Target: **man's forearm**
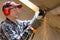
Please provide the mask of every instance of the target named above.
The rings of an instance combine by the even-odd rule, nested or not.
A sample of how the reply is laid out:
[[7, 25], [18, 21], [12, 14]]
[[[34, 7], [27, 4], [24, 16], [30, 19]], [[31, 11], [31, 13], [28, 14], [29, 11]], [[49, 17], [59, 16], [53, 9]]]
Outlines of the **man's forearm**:
[[38, 17], [39, 15], [39, 19], [43, 18], [45, 15], [44, 11], [41, 9], [40, 9], [36, 11], [34, 16], [30, 22], [30, 26]]
[[37, 11], [36, 11], [34, 16], [30, 22], [30, 25], [36, 20], [39, 14], [39, 10]]

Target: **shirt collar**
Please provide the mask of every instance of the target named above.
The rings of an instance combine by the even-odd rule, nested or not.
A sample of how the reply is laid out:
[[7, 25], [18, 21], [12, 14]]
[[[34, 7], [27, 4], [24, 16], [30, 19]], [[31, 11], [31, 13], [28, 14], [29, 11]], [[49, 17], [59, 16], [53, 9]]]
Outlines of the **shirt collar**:
[[10, 24], [17, 25], [15, 23], [10, 20], [10, 18], [9, 20], [7, 17], [5, 21]]

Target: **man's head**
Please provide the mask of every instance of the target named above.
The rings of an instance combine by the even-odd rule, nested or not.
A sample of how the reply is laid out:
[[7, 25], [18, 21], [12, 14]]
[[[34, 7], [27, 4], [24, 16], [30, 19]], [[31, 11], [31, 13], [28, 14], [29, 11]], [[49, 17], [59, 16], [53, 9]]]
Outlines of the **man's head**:
[[7, 1], [9, 2], [5, 2], [3, 5], [2, 10], [4, 14], [6, 17], [10, 17], [17, 18], [18, 16], [18, 9], [22, 7], [22, 5], [18, 4], [14, 3], [16, 2]]

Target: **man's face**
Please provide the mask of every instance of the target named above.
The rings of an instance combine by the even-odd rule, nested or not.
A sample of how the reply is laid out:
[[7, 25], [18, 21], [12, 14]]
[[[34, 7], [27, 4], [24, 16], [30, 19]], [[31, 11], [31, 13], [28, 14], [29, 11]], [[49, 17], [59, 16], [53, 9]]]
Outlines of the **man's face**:
[[10, 16], [16, 19], [17, 19], [19, 15], [18, 12], [19, 14], [19, 9], [15, 7], [16, 8], [11, 9], [10, 12]]

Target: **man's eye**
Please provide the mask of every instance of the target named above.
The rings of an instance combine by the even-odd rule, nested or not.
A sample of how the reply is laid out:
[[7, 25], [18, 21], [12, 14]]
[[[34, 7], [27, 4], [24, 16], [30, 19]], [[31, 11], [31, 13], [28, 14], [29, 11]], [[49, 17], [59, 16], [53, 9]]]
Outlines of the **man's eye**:
[[13, 8], [8, 9], [11, 10], [15, 8]]

